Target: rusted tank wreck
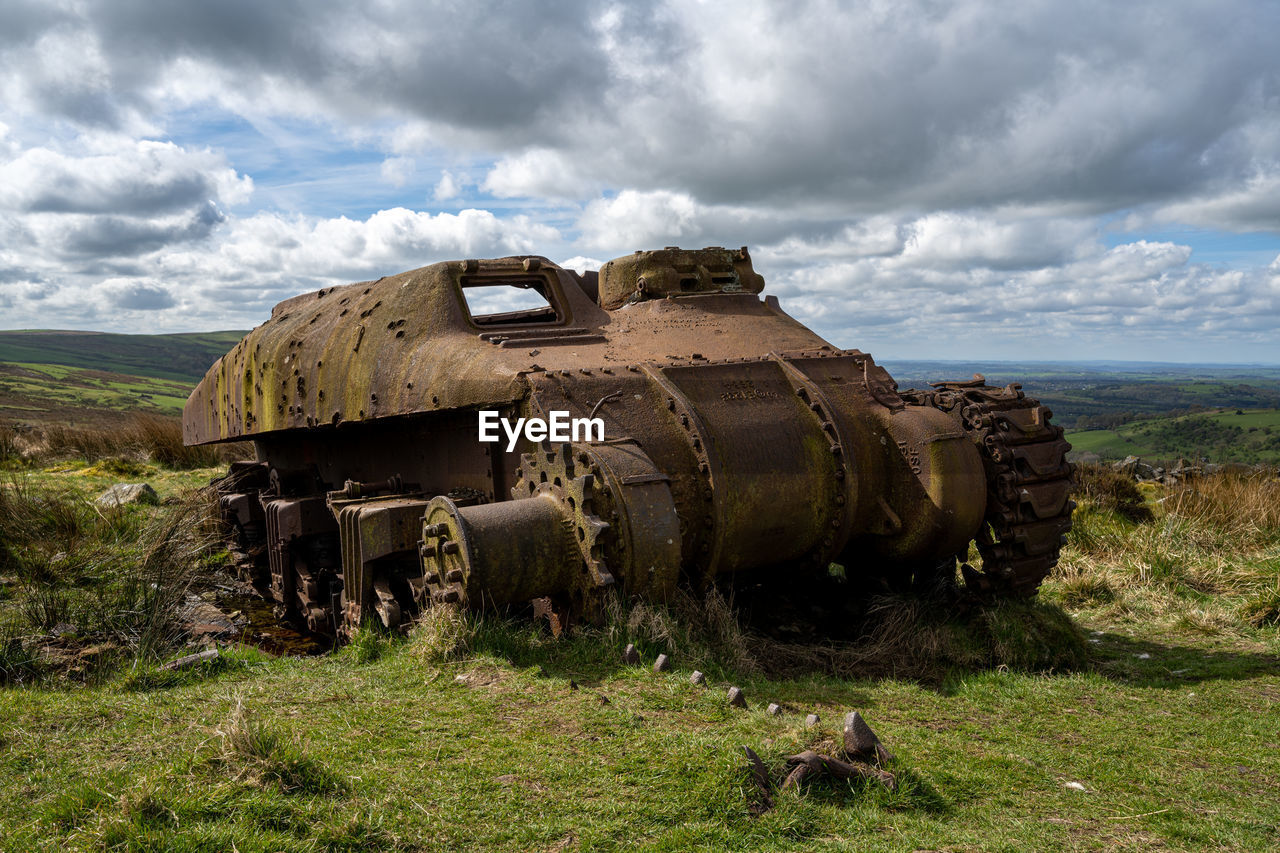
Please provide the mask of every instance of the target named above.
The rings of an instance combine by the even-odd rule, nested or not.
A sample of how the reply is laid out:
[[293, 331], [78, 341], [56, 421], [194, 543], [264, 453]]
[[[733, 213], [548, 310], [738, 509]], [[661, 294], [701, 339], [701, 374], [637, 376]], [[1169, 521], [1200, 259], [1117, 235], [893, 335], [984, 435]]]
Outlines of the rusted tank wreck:
[[[478, 607], [535, 601], [554, 621], [594, 610], [608, 590], [660, 601], [681, 583], [694, 587], [765, 573], [784, 583], [843, 564], [851, 576], [877, 576], [897, 584], [951, 581], [975, 539], [982, 568], [962, 564], [959, 583], [984, 594], [1033, 595], [1058, 556], [1070, 517], [1068, 446], [1047, 410], [1014, 386], [991, 388], [981, 381], [940, 383], [924, 391], [902, 391], [869, 354], [832, 346], [784, 312], [743, 250], [666, 248], [612, 260], [597, 273], [577, 274], [538, 256], [446, 262], [370, 282], [325, 289], [287, 300], [211, 369], [186, 403], [183, 432], [189, 444], [252, 440], [257, 460], [236, 463], [217, 489], [242, 568], [260, 573], [282, 611], [316, 630], [343, 633], [372, 618], [394, 627], [431, 601]], [[542, 439], [558, 419], [596, 429]], [[479, 441], [502, 418], [525, 429]]]

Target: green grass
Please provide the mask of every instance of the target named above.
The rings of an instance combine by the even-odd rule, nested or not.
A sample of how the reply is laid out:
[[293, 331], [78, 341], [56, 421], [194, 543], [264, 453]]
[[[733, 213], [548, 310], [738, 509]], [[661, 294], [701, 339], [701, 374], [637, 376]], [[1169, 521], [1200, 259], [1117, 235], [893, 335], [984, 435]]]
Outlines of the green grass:
[[1133, 455], [1150, 459], [1173, 460], [1182, 457], [1194, 460], [1204, 457], [1216, 462], [1243, 462], [1251, 464], [1280, 464], [1280, 409], [1246, 410], [1227, 409], [1168, 418], [1152, 418], [1134, 421], [1112, 429], [1069, 431], [1066, 436], [1073, 446], [1073, 454], [1092, 452], [1108, 460]]
[[191, 390], [215, 361], [233, 347], [245, 333], [234, 331], [170, 335], [125, 335], [85, 332], [28, 330], [0, 332], [0, 421], [97, 425], [114, 415], [137, 412], [172, 416], [180, 413]]
[[53, 364], [31, 363], [0, 363], [0, 403], [11, 419], [49, 421], [92, 422], [100, 418], [99, 412], [145, 412], [173, 415], [181, 413], [194, 382], [125, 375]]
[[[29, 467], [25, 466], [7, 472], [10, 483], [16, 480], [25, 481], [38, 490], [54, 490], [73, 494], [86, 501], [95, 498], [111, 486], [124, 481], [146, 481], [156, 490], [162, 502], [178, 499], [185, 493], [208, 484], [211, 479], [226, 472], [220, 467], [175, 470], [151, 463], [138, 463], [112, 458], [93, 463], [78, 458]], [[0, 473], [0, 478], [6, 477], [6, 473]]]
[[[230, 849], [249, 850], [590, 849], [1056, 849], [1080, 847], [1260, 850], [1273, 844], [1280, 821], [1280, 801], [1260, 795], [1280, 777], [1273, 708], [1280, 695], [1274, 636], [1243, 646], [1209, 647], [1102, 632], [1095, 671], [1078, 673], [954, 672], [937, 686], [895, 679], [739, 678], [752, 707], [744, 712], [726, 706], [724, 681], [701, 689], [688, 683], [688, 666], [663, 676], [614, 664], [615, 650], [588, 638], [552, 643], [518, 626], [505, 626], [459, 660], [440, 664], [423, 658], [415, 641], [393, 641], [370, 663], [351, 651], [329, 658], [252, 663], [164, 690], [7, 691], [2, 694], [5, 754], [0, 763], [0, 820], [14, 849]], [[867, 784], [814, 783], [799, 794], [778, 794], [776, 809], [754, 818], [747, 809], [755, 797], [739, 747], [751, 746], [778, 775], [786, 755], [809, 747], [830, 750], [844, 711], [859, 708], [894, 751], [902, 788], [894, 794]], [[226, 745], [246, 711], [257, 728], [243, 747]], [[517, 666], [496, 649], [514, 645], [538, 665]], [[787, 708], [779, 718], [763, 712], [768, 700]], [[816, 730], [803, 727], [809, 711], [825, 720]]]
[[209, 502], [191, 489], [206, 482], [213, 471], [171, 471], [130, 463], [130, 475], [140, 474], [152, 483], [161, 499], [159, 505], [97, 506], [93, 500], [110, 485], [120, 481], [119, 465], [75, 463], [56, 468], [13, 473], [0, 478], [0, 685], [94, 683], [112, 678], [124, 664], [149, 664], [179, 646], [183, 635], [177, 612], [195, 582], [213, 566], [219, 544], [209, 521]]
[[[1143, 485], [1151, 522], [1119, 515], [1110, 480], [1083, 489], [1070, 545], [1037, 602], [955, 612], [888, 599], [863, 640], [851, 646], [790, 646], [740, 633], [720, 603], [618, 607], [602, 625], [555, 641], [530, 623], [433, 609], [405, 639], [365, 629], [337, 655], [274, 659], [251, 649], [231, 648], [215, 660], [176, 673], [159, 668], [162, 655], [136, 659], [87, 684], [58, 678], [0, 689], [0, 850], [554, 850], [1269, 849], [1280, 832], [1280, 740], [1275, 723], [1280, 694], [1280, 481], [1222, 477], [1183, 491]], [[780, 780], [787, 756], [806, 748], [833, 752], [844, 712], [858, 709], [894, 753], [899, 790], [822, 779], [774, 797], [776, 807], [763, 813], [740, 747], [753, 748]], [[638, 644], [648, 665], [659, 651], [671, 654], [676, 668], [663, 674], [619, 663], [627, 642]], [[45, 490], [94, 482], [84, 465], [35, 473]], [[750, 708], [730, 708], [724, 695], [731, 684], [744, 688]], [[204, 473], [165, 472], [172, 490]], [[694, 667], [708, 674], [707, 687], [689, 683]], [[822, 716], [818, 728], [803, 725], [808, 712]]]
[[0, 362], [56, 365], [166, 380], [190, 386], [199, 380], [212, 364], [244, 336], [245, 332], [233, 331], [161, 335], [132, 335], [71, 331], [24, 330], [0, 332]]

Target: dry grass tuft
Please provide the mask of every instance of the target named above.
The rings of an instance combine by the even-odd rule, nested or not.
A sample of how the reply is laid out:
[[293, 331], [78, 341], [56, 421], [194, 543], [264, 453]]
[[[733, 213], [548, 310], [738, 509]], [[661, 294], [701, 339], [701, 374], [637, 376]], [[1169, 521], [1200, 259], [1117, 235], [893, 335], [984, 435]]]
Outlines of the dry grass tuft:
[[873, 599], [861, 620], [862, 637], [855, 642], [823, 644], [782, 642], [765, 637], [753, 637], [751, 644], [760, 670], [773, 677], [792, 675], [798, 672], [819, 672], [844, 678], [909, 677], [933, 681], [945, 677], [950, 670], [1000, 667], [1033, 672], [1081, 669], [1088, 665], [1087, 643], [1080, 629], [1057, 607], [1039, 602], [1010, 602], [957, 609], [907, 596], [883, 596]]
[[344, 792], [347, 787], [345, 782], [305, 755], [300, 742], [286, 740], [269, 728], [252, 718], [241, 697], [237, 697], [228, 721], [215, 731], [221, 742], [220, 756], [214, 762], [230, 770], [237, 781], [246, 781], [264, 788], [275, 788], [286, 794], [330, 794]]
[[760, 672], [760, 664], [753, 649], [754, 641], [743, 629], [730, 600], [713, 588], [703, 596], [696, 596], [684, 590], [678, 590], [666, 605], [637, 602], [627, 604], [616, 598], [609, 600], [604, 630], [608, 643], [620, 647], [632, 642], [641, 648], [668, 653], [694, 667], [750, 674]]
[[165, 513], [155, 516], [143, 530], [141, 555], [126, 578], [134, 603], [121, 622], [122, 638], [141, 659], [157, 659], [178, 643], [182, 631], [179, 619], [179, 610], [200, 571], [203, 558], [220, 547], [221, 539], [216, 509], [211, 493], [200, 489]]
[[982, 668], [1000, 666], [1034, 672], [1083, 668], [1089, 663], [1084, 635], [1058, 607], [1034, 601], [958, 608], [907, 596], [882, 596], [872, 599], [843, 634], [855, 640], [820, 642], [783, 640], [745, 628], [731, 601], [713, 590], [703, 599], [683, 592], [665, 606], [642, 603], [616, 604], [604, 626], [603, 647], [615, 649], [634, 642], [647, 660], [659, 651], [672, 655], [682, 666], [721, 676], [787, 678], [816, 673], [844, 678], [909, 677], [938, 682], [955, 668]]
[[1073, 494], [1079, 499], [1083, 498], [1090, 501], [1099, 508], [1115, 512], [1122, 517], [1135, 522], [1149, 522], [1155, 519], [1150, 508], [1146, 506], [1144, 498], [1136, 483], [1128, 476], [1105, 466], [1084, 464], [1076, 467]]
[[1254, 473], [1247, 475], [1226, 474], [1198, 479], [1172, 489], [1162, 503], [1167, 516], [1181, 519], [1213, 529], [1219, 539], [1234, 549], [1245, 546], [1280, 542], [1280, 479], [1273, 474]]
[[40, 437], [27, 452], [26, 456], [39, 460], [81, 458], [89, 462], [111, 459], [139, 462], [153, 462], [168, 468], [181, 470], [208, 467], [250, 455], [245, 446], [240, 444], [188, 447], [183, 444], [180, 419], [148, 414], [137, 414], [122, 426], [93, 428], [50, 424], [42, 428]]
[[[206, 559], [220, 548], [214, 507], [207, 491], [197, 491], [151, 514], [126, 507], [101, 508], [70, 491], [36, 487], [22, 477], [0, 484], [0, 573], [12, 578], [1, 613], [8, 641], [28, 650], [41, 649], [53, 641], [63, 651], [92, 646], [112, 650], [136, 662], [162, 658], [183, 640], [179, 612]], [[111, 664], [107, 657], [95, 658], [95, 667]]]
[[0, 462], [18, 458], [21, 454], [18, 438], [16, 431], [7, 426], [0, 425]]
[[411, 627], [409, 635], [410, 652], [425, 663], [438, 664], [463, 658], [471, 651], [476, 635], [474, 617], [458, 608], [444, 605], [432, 605], [425, 608]]
[[1280, 598], [1280, 479], [1265, 473], [1208, 475], [1176, 486], [1143, 486], [1152, 498], [1153, 523], [1138, 524], [1097, 498], [1097, 493], [1081, 492], [1073, 529], [1060, 567], [1047, 585], [1047, 592], [1071, 608], [1101, 607], [1113, 617], [1131, 621], [1155, 621], [1170, 628], [1202, 633], [1235, 631], [1272, 624]]
[[1280, 577], [1278, 577], [1274, 585], [1260, 588], [1243, 605], [1242, 612], [1246, 620], [1255, 627], [1280, 626]]

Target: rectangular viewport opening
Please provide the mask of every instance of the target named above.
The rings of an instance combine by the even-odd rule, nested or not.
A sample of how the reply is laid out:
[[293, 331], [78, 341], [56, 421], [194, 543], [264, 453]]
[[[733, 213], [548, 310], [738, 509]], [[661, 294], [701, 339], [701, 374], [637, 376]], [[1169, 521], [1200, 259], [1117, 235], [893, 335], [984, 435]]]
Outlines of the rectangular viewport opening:
[[561, 322], [563, 318], [556, 306], [547, 280], [539, 276], [517, 275], [506, 276], [464, 275], [460, 282], [464, 298], [473, 323], [478, 326], [487, 327], [534, 324], [553, 324]]

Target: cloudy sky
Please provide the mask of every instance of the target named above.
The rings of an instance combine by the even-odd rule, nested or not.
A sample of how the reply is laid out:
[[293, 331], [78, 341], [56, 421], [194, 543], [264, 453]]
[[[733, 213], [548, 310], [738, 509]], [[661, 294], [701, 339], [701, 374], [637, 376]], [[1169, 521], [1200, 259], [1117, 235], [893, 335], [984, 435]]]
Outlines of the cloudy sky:
[[995, 2], [594, 2], [348, 2], [0, 0], [0, 327], [152, 332], [247, 328], [265, 320], [273, 303], [305, 290], [402, 271], [439, 260], [534, 252], [581, 269], [639, 248], [746, 244], [782, 305], [836, 343], [887, 358], [1089, 359], [1280, 363], [1280, 4], [1269, 2]]

